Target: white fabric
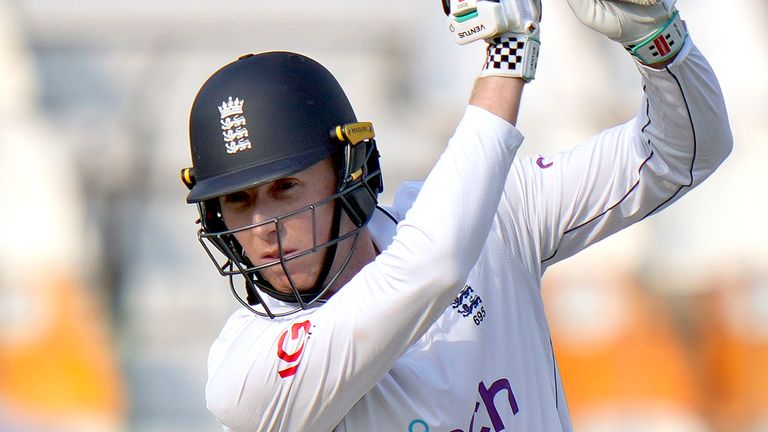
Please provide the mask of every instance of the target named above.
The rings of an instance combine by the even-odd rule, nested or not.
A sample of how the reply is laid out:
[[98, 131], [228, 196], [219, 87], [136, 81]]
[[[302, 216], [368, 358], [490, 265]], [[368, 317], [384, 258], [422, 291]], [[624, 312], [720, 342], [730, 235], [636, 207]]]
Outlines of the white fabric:
[[572, 150], [555, 156], [516, 160], [506, 172], [522, 138], [514, 127], [476, 107], [469, 107], [447, 149], [424, 184], [408, 183], [398, 192], [391, 213], [401, 221], [393, 238], [382, 213], [377, 213], [372, 228], [377, 245], [389, 247], [326, 304], [291, 317], [272, 321], [241, 310], [233, 315], [210, 351], [207, 404], [227, 431], [452, 432], [517, 430], [530, 432], [572, 429], [555, 361], [539, 289], [541, 275], [548, 266], [668, 205], [712, 173], [730, 151], [731, 137], [722, 97], [715, 78], [702, 56], [689, 42], [667, 71], [640, 67], [647, 93], [638, 115], [630, 122], [608, 130]]

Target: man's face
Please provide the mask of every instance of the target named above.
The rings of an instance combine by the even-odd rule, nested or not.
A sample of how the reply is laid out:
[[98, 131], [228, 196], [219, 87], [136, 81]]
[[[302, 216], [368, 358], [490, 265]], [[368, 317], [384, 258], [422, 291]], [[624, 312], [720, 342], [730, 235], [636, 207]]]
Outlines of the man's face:
[[[326, 159], [299, 173], [250, 189], [221, 197], [219, 201], [224, 221], [228, 229], [235, 229], [259, 223], [311, 205], [329, 197], [335, 192], [335, 174], [330, 160]], [[333, 214], [333, 201], [318, 207], [314, 211], [303, 211], [274, 223], [269, 223], [234, 234], [253, 265], [258, 266], [280, 260], [280, 249], [278, 245], [278, 229], [284, 257], [288, 258], [313, 248], [313, 235], [315, 244], [321, 244], [330, 240]], [[300, 292], [313, 288], [321, 271], [323, 260], [327, 249], [323, 248], [287, 262], [288, 273]], [[279, 262], [259, 272], [278, 292], [291, 293], [291, 283]]]

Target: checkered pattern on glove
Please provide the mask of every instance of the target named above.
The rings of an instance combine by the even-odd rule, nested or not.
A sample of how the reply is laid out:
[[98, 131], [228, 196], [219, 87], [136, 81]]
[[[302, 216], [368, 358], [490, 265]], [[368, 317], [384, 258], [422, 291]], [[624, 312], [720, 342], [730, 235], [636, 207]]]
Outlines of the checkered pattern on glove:
[[530, 35], [508, 33], [494, 38], [490, 40], [486, 51], [487, 55], [481, 75], [486, 76], [496, 76], [517, 77], [529, 81], [534, 80], [540, 44], [538, 37], [538, 30]]

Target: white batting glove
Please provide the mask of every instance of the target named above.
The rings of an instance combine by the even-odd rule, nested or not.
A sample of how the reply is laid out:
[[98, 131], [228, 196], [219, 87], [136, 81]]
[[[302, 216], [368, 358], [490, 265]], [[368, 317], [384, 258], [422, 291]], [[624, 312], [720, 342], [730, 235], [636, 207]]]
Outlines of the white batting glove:
[[448, 27], [456, 43], [462, 45], [482, 39], [487, 40], [507, 33], [528, 34], [537, 29], [540, 21], [541, 11], [540, 0], [443, 0], [444, 7], [448, 18]]
[[576, 16], [583, 24], [621, 44], [642, 63], [647, 64], [659, 63], [672, 57], [681, 49], [688, 34], [684, 23], [680, 18], [677, 10], [674, 5], [677, 0], [567, 0], [570, 6]]
[[541, 17], [541, 0], [442, 0], [449, 30], [457, 44], [462, 45], [481, 40], [488, 42], [487, 55], [481, 75], [486, 76], [494, 75], [498, 76], [517, 77], [529, 81], [534, 78], [537, 64], [540, 44], [539, 37], [539, 24]]

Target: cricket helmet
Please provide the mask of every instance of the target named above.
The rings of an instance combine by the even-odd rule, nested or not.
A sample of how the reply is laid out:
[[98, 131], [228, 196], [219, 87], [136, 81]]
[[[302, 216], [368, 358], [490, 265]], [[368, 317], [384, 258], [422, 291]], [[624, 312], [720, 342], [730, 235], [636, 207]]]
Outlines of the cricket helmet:
[[[371, 217], [383, 187], [372, 123], [359, 122], [345, 93], [333, 75], [319, 63], [303, 55], [287, 52], [269, 52], [245, 55], [215, 72], [203, 85], [192, 104], [189, 132], [192, 167], [182, 169], [182, 181], [190, 189], [186, 202], [198, 205], [201, 226], [199, 238], [221, 273], [226, 276], [243, 275], [246, 280], [247, 302], [235, 294], [242, 304], [257, 313], [274, 316], [264, 303], [265, 314], [250, 307], [263, 302], [259, 290], [277, 299], [304, 307], [320, 298], [330, 284], [321, 287], [333, 262], [336, 243], [359, 232]], [[235, 230], [230, 230], [225, 226], [218, 204], [218, 197], [255, 187], [296, 173], [330, 157], [337, 172], [336, 194], [328, 198], [335, 207], [332, 241], [314, 247], [327, 249], [324, 268], [315, 288], [310, 292], [299, 293], [295, 286], [292, 295], [278, 292], [259, 276], [259, 269], [248, 261], [234, 237]], [[342, 212], [348, 216], [356, 228], [355, 232], [339, 235], [339, 222]], [[226, 256], [224, 263], [215, 258], [207, 244], [211, 244]], [[286, 258], [281, 253], [280, 264], [285, 269]], [[280, 223], [278, 217], [268, 223]]]

